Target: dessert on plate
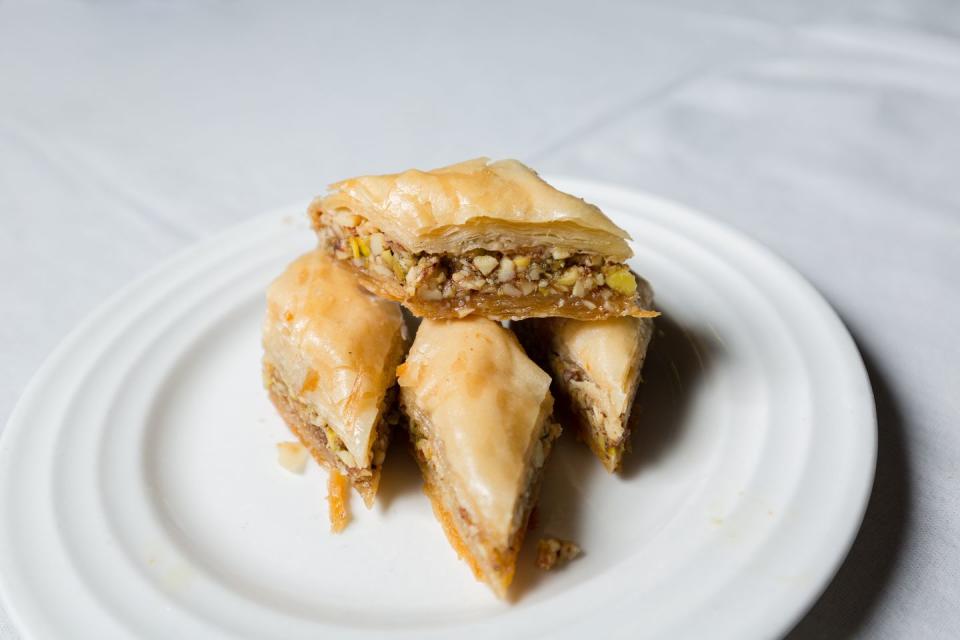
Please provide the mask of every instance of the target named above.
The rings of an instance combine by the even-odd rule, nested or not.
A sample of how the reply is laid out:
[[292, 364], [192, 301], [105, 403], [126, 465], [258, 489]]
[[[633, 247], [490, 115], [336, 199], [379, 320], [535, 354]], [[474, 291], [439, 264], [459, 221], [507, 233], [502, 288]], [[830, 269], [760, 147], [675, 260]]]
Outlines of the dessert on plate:
[[531, 511], [537, 500], [543, 465], [561, 428], [551, 420], [553, 400], [549, 390], [550, 377], [523, 353], [515, 335], [497, 323], [480, 317], [454, 321], [423, 320], [407, 359], [398, 369], [401, 405], [408, 418], [411, 441], [425, 480], [424, 488], [452, 546], [480, 580], [486, 583], [500, 597], [504, 597], [510, 584]]
[[[647, 350], [653, 331], [653, 319], [623, 317], [589, 322], [558, 318], [537, 318], [514, 323], [512, 327], [529, 353], [552, 374], [558, 399], [570, 408], [580, 436], [590, 447], [609, 472], [620, 469], [624, 453], [629, 450], [629, 419], [636, 395]], [[651, 307], [653, 300], [652, 289], [642, 278], [638, 283], [638, 297], [644, 307]]]
[[558, 316], [587, 320], [624, 316], [645, 317], [653, 315], [638, 298], [637, 279], [624, 262], [631, 254], [627, 233], [611, 222], [596, 206], [554, 188], [517, 160], [491, 161], [481, 158], [429, 171], [409, 170], [399, 174], [357, 177], [332, 184], [329, 193], [310, 204], [309, 213], [323, 250], [348, 266], [366, 288], [382, 297], [403, 303], [417, 316], [439, 319], [461, 318], [474, 314], [494, 319]]
[[267, 310], [263, 328], [263, 376], [271, 400], [292, 431], [320, 464], [347, 478], [369, 508], [374, 501], [390, 434], [390, 422], [396, 419], [395, 371], [405, 352], [405, 325], [399, 305], [374, 297], [357, 285], [356, 280], [345, 268], [318, 250], [299, 257], [270, 286], [267, 293]]

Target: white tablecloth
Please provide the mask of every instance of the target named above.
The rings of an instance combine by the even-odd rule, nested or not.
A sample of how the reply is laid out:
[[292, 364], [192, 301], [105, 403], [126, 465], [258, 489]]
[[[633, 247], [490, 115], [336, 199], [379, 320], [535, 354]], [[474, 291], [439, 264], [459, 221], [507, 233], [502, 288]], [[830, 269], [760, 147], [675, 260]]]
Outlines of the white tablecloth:
[[[789, 2], [559, 3], [455, 2], [302, 4], [211, 2], [42, 2], [29, 6], [0, 2], [0, 350], [0, 423], [5, 421], [29, 377], [65, 333], [109, 294], [179, 249], [268, 208], [307, 198], [338, 177], [417, 166], [431, 167], [479, 155], [518, 157], [545, 172], [570, 174], [642, 188], [697, 207], [773, 248], [806, 275], [837, 308], [861, 347], [878, 397], [880, 437], [878, 476], [864, 527], [837, 579], [791, 637], [960, 638], [960, 222], [960, 2], [888, 0]], [[0, 639], [16, 636], [0, 611]]]

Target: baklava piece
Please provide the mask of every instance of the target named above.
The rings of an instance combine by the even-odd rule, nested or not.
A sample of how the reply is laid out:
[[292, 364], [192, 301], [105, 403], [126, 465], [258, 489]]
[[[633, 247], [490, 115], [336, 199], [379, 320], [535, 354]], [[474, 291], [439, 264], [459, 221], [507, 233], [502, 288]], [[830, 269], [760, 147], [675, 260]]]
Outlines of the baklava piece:
[[389, 438], [391, 422], [397, 421], [395, 372], [405, 353], [404, 322], [399, 305], [373, 297], [359, 287], [351, 273], [318, 250], [298, 258], [271, 285], [267, 294], [267, 311], [263, 329], [263, 375], [271, 399], [288, 426], [319, 463], [346, 477], [370, 508], [375, 498]]
[[[591, 322], [585, 322], [560, 318], [529, 319], [512, 325], [528, 353], [552, 374], [558, 399], [569, 406], [581, 438], [586, 442], [608, 471], [615, 472], [620, 468], [623, 456], [629, 449], [629, 419], [641, 377], [641, 372], [653, 330], [653, 319], [625, 317]], [[641, 302], [646, 308], [652, 305], [652, 292], [646, 281], [638, 280], [638, 291]]]
[[623, 261], [632, 256], [626, 232], [614, 225], [596, 206], [554, 188], [516, 159], [491, 162], [482, 158], [430, 171], [411, 170], [391, 175], [357, 177], [331, 185], [329, 194], [314, 201], [308, 210], [322, 249], [353, 269], [364, 286], [381, 297], [404, 303], [417, 316], [438, 319], [462, 318], [474, 313], [494, 320], [557, 316], [589, 320], [624, 316], [645, 317], [651, 315], [637, 297], [637, 278]]
[[412, 444], [426, 482], [424, 488], [453, 548], [469, 565], [478, 579], [486, 583], [500, 597], [504, 597], [512, 580], [530, 514], [538, 496], [542, 469], [561, 427], [551, 420], [553, 400], [549, 390], [550, 377], [525, 355], [514, 335], [497, 323], [480, 317], [456, 321], [423, 320], [406, 362], [398, 369], [402, 407], [407, 415]]

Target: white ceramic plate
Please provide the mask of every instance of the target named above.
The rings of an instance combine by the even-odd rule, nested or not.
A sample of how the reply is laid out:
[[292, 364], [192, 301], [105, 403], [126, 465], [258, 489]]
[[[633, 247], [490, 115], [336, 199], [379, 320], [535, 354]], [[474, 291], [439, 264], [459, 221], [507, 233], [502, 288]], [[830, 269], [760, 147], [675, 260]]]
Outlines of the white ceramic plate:
[[558, 572], [540, 573], [533, 567], [529, 539], [514, 583], [514, 602], [500, 602], [456, 559], [420, 490], [416, 467], [402, 446], [391, 447], [378, 504], [368, 512], [354, 496], [354, 521], [341, 536], [328, 533], [324, 472], [314, 465], [301, 477], [278, 467], [274, 444], [291, 438], [261, 389], [259, 331], [265, 287], [284, 265], [313, 244], [299, 207], [264, 216], [191, 249], [118, 294], [67, 338], [41, 369], [21, 399], [0, 442], [0, 585], [4, 603], [25, 638], [216, 638], [425, 637], [672, 638], [771, 638], [786, 632], [817, 597], [837, 569], [858, 530], [873, 478], [876, 432], [871, 390], [855, 345], [832, 310], [801, 277], [765, 249], [683, 207], [637, 193], [577, 181], [557, 180], [557, 185], [597, 203], [636, 238], [634, 267], [654, 284], [663, 316], [648, 362], [633, 450], [620, 477], [609, 476], [573, 438], [566, 436], [549, 462], [534, 540], [545, 533], [573, 538], [586, 555]]

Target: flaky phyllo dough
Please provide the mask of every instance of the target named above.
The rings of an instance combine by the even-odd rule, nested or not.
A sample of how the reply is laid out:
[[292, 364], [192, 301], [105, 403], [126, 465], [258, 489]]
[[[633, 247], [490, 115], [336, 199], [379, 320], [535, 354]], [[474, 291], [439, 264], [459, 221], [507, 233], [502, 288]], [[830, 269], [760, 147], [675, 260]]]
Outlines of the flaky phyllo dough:
[[[609, 472], [618, 471], [630, 444], [630, 419], [649, 343], [653, 333], [654, 319], [624, 317], [591, 322], [557, 318], [531, 319], [516, 323], [512, 327], [529, 353], [551, 374], [560, 400], [568, 405], [582, 440], [587, 443]], [[639, 280], [639, 297], [645, 307], [653, 304], [653, 292], [646, 280]]]
[[588, 320], [622, 316], [645, 317], [657, 314], [644, 308], [637, 296], [637, 278], [623, 262], [632, 255], [625, 232], [612, 223], [597, 207], [551, 187], [529, 168], [514, 159], [495, 162], [479, 159], [429, 171], [410, 170], [399, 174], [359, 177], [332, 184], [329, 194], [312, 202], [309, 213], [323, 250], [352, 269], [364, 286], [381, 297], [401, 302], [417, 315], [437, 319], [463, 318], [472, 314], [498, 319], [557, 316]]
[[425, 480], [425, 490], [452, 546], [472, 569], [476, 577], [487, 584], [501, 598], [511, 583], [530, 513], [537, 500], [544, 463], [561, 428], [552, 421], [553, 399], [549, 391], [550, 377], [525, 355], [513, 334], [499, 324], [481, 317], [455, 321], [424, 320], [406, 361], [398, 370], [402, 407], [407, 416], [412, 443]]
[[404, 321], [398, 304], [373, 297], [357, 285], [352, 273], [318, 250], [296, 259], [268, 289], [266, 318], [263, 327], [263, 379], [273, 402], [288, 425], [319, 463], [348, 478], [369, 507], [373, 504], [390, 435], [390, 424], [396, 421], [395, 371], [405, 352]]

